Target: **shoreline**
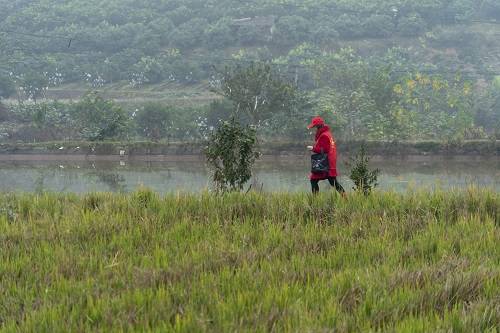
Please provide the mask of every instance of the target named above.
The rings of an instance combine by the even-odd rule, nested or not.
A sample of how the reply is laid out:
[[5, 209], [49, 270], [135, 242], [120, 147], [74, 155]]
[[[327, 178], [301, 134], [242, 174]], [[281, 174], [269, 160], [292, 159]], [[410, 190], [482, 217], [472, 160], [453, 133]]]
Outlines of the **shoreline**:
[[[189, 142], [185, 143], [177, 142], [164, 143], [142, 142], [48, 142], [44, 143], [0, 143], [0, 161], [11, 160], [62, 160], [117, 161], [121, 160], [158, 161], [197, 161], [204, 160], [203, 151], [205, 146], [205, 142]], [[338, 150], [339, 156], [351, 156], [357, 153], [362, 145], [366, 147], [367, 153], [374, 160], [382, 160], [388, 158], [396, 158], [405, 160], [424, 161], [439, 159], [471, 160], [475, 159], [482, 160], [489, 158], [495, 159], [500, 157], [500, 140], [495, 141], [468, 141], [452, 143], [432, 141], [410, 142], [386, 142], [380, 141], [338, 142]], [[261, 152], [263, 160], [308, 158], [309, 154], [305, 147], [311, 142], [269, 142], [261, 141], [256, 150]]]
[[[118, 162], [122, 161], [129, 162], [189, 162], [196, 163], [205, 161], [203, 155], [107, 155], [62, 154], [0, 154], [0, 162], [48, 162], [55, 161], [78, 162]], [[483, 161], [500, 162], [500, 156], [466, 155], [454, 155], [454, 156], [439, 154], [433, 155], [371, 155], [371, 162], [382, 162], [388, 159], [396, 161], [417, 162], [436, 162], [445, 161], [466, 162]], [[307, 160], [308, 156], [305, 154], [290, 154], [286, 155], [263, 155], [256, 162], [288, 161]], [[343, 159], [341, 155], [338, 159]], [[346, 154], [343, 156], [350, 156]]]

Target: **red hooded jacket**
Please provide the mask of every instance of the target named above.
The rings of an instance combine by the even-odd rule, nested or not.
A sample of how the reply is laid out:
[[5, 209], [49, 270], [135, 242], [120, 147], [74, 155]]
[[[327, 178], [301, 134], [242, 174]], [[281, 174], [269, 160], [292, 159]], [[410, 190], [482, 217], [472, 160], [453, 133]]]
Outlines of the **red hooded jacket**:
[[330, 130], [329, 126], [323, 126], [317, 130], [316, 137], [316, 142], [314, 147], [312, 151], [315, 153], [327, 153], [329, 161], [329, 172], [311, 173], [310, 180], [324, 180], [330, 177], [337, 177], [338, 175], [336, 163], [337, 163], [337, 154], [336, 143]]

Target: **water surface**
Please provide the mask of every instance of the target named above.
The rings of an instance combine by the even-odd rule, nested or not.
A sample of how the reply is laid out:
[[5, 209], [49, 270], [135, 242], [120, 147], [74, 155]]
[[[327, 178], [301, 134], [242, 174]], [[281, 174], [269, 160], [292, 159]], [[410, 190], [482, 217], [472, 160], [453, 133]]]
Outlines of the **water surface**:
[[[210, 188], [209, 171], [202, 161], [180, 162], [162, 162], [128, 161], [124, 160], [95, 162], [87, 161], [0, 161], [0, 191], [25, 192], [40, 192], [44, 191], [81, 193], [101, 191], [126, 192], [134, 191], [140, 186], [145, 186], [160, 193], [185, 192], [198, 192]], [[379, 180], [381, 190], [405, 191], [409, 188], [420, 188], [433, 189], [438, 187], [443, 189], [456, 188], [465, 188], [472, 185], [491, 188], [500, 191], [500, 158], [477, 158], [473, 160], [446, 158], [429, 159], [425, 161], [412, 161], [407, 159], [387, 158], [373, 162], [372, 167], [381, 169]], [[253, 188], [265, 191], [309, 191], [308, 172], [309, 165], [307, 158], [286, 158], [257, 163], [255, 170], [255, 176], [252, 182]], [[341, 161], [339, 168], [342, 174], [340, 180], [347, 190], [353, 186], [346, 176], [347, 168]], [[327, 182], [322, 185], [322, 190], [329, 190]]]

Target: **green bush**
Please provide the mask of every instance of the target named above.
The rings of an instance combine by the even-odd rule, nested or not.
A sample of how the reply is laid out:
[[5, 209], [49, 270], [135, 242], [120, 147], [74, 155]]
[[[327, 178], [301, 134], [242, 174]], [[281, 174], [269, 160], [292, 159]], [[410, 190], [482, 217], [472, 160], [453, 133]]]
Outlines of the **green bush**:
[[366, 147], [364, 144], [362, 144], [360, 150], [355, 156], [350, 158], [348, 164], [350, 168], [350, 178], [354, 184], [353, 190], [362, 193], [367, 196], [367, 195], [371, 194], [372, 190], [378, 186], [378, 175], [380, 174], [380, 170], [369, 170], [369, 163], [370, 159], [367, 154]]
[[212, 178], [215, 188], [218, 192], [237, 191], [241, 191], [246, 183], [251, 179], [252, 173], [252, 168], [255, 161], [259, 156], [259, 153], [255, 151], [256, 143], [256, 131], [253, 127], [241, 125], [234, 117], [228, 121], [222, 121], [210, 137], [205, 152], [208, 163], [213, 172]]

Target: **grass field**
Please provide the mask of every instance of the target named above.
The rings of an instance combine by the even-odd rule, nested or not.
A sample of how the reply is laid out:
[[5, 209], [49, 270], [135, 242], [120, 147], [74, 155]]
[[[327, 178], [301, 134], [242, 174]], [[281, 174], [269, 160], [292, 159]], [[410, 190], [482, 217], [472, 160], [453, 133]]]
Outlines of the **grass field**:
[[461, 192], [440, 192], [376, 193], [368, 198], [352, 195], [346, 201], [330, 193], [314, 198], [304, 194], [235, 194], [217, 197], [209, 194], [158, 196], [146, 189], [129, 195], [93, 194], [82, 196], [67, 194], [0, 194], [0, 332], [168, 331], [195, 332], [201, 331], [352, 332], [499, 332], [500, 325], [500, 194], [476, 189]]

